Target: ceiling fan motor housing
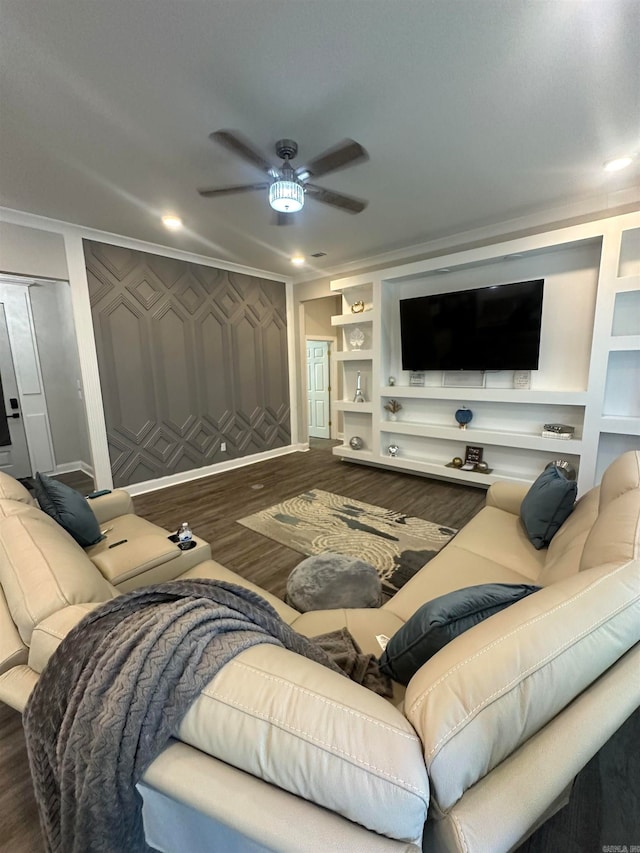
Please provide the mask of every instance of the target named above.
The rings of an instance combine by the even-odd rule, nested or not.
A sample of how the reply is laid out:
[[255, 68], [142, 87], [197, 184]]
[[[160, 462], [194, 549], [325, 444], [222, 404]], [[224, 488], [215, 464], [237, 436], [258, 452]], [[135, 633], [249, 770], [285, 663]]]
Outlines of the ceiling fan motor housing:
[[298, 151], [298, 145], [294, 140], [288, 139], [280, 139], [276, 144], [275, 149], [278, 157], [282, 159], [294, 159]]

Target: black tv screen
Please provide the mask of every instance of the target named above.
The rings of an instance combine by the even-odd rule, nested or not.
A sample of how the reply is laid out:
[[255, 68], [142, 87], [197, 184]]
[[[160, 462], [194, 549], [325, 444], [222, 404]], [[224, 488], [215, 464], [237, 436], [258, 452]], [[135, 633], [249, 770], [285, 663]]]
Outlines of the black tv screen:
[[544, 279], [534, 280], [400, 300], [400, 317], [402, 360], [402, 368], [406, 370], [507, 370], [538, 368]]

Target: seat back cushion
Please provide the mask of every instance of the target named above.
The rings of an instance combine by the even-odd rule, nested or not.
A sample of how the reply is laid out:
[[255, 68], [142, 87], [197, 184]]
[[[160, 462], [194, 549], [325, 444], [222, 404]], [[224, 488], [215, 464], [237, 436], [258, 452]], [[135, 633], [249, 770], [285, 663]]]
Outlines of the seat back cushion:
[[580, 570], [584, 571], [597, 566], [608, 566], [610, 570], [621, 564], [639, 556], [640, 546], [640, 488], [623, 493], [604, 505], [600, 501], [600, 511], [586, 539], [580, 563]]
[[640, 488], [640, 450], [626, 452], [622, 454], [610, 464], [603, 474], [600, 486], [600, 505], [601, 509], [622, 494], [628, 491]]
[[450, 810], [465, 792], [549, 722], [640, 639], [640, 561], [634, 560], [612, 570], [599, 567], [578, 573], [534, 593], [459, 636], [428, 661], [409, 683], [405, 698], [405, 713], [421, 738], [430, 779], [433, 810], [440, 815]]
[[16, 501], [32, 506], [36, 506], [36, 501], [29, 491], [17, 480], [5, 472], [0, 471], [0, 499]]
[[550, 466], [544, 470], [534, 482], [525, 496], [520, 507], [520, 517], [530, 541], [537, 550], [548, 546], [556, 532], [569, 516], [574, 506], [577, 493], [577, 485], [575, 481], [567, 479], [565, 472], [556, 466]]
[[82, 547], [88, 547], [100, 541], [103, 537], [97, 520], [88, 502], [79, 492], [67, 485], [43, 474], [37, 473], [35, 478], [36, 488], [36, 493], [40, 507], [45, 512], [66, 530], [78, 543]]
[[63, 530], [45, 514], [35, 508], [30, 512], [21, 513], [0, 520], [0, 580], [12, 618], [24, 643], [29, 646], [33, 629], [43, 619], [69, 604], [106, 601], [118, 593], [103, 577], [78, 544]]
[[599, 487], [594, 487], [580, 498], [576, 503], [572, 512], [569, 517], [561, 526], [549, 545], [544, 566], [537, 580], [539, 585], [545, 586], [579, 571], [581, 558], [586, 540], [598, 516], [599, 502]]
[[443, 595], [424, 604], [390, 639], [380, 659], [380, 669], [394, 680], [406, 685], [422, 665], [449, 642], [470, 628], [524, 597], [538, 590], [537, 586], [492, 583], [471, 586]]

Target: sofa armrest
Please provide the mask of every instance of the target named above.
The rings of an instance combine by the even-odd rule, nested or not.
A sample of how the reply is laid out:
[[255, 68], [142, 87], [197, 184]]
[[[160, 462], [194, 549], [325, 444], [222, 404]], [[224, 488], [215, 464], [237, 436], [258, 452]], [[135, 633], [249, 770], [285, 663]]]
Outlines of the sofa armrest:
[[124, 490], [118, 489], [95, 498], [89, 498], [88, 503], [95, 515], [99, 524], [102, 525], [112, 519], [122, 515], [135, 513], [131, 496]]
[[515, 483], [503, 481], [498, 481], [490, 486], [487, 493], [486, 502], [486, 506], [492, 506], [515, 515], [520, 515], [520, 506], [530, 487], [528, 484]]
[[176, 558], [181, 552], [176, 543], [170, 541], [168, 537], [159, 533], [139, 536], [130, 541], [126, 541], [95, 554], [91, 558], [103, 576], [112, 584], [116, 585]]
[[[402, 713], [385, 699], [337, 673], [287, 649], [269, 644], [259, 644], [242, 652], [226, 664], [204, 688], [183, 719], [177, 732], [180, 740], [232, 766], [333, 811], [381, 835], [419, 845], [429, 802], [429, 784], [419, 738]], [[354, 791], [367, 793], [354, 797]]]

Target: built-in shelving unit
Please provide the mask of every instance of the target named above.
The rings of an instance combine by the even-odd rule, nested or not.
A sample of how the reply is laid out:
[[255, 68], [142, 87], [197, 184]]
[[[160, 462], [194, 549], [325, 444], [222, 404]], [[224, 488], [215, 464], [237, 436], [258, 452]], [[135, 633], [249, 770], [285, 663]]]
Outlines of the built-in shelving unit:
[[[342, 458], [485, 487], [498, 479], [530, 484], [550, 460], [565, 459], [577, 469], [580, 493], [599, 481], [602, 471], [620, 451], [640, 447], [640, 214], [634, 213], [406, 264], [332, 282], [331, 289], [342, 294], [343, 312], [331, 321], [342, 330], [342, 351], [335, 354], [342, 370], [343, 399], [333, 405], [342, 418], [343, 445], [333, 451]], [[545, 278], [539, 370], [532, 371], [530, 389], [514, 389], [512, 370], [485, 374], [485, 387], [455, 387], [444, 385], [442, 372], [426, 372], [423, 386], [409, 385], [409, 373], [402, 370], [400, 355], [399, 300], [421, 295], [530, 279]], [[464, 456], [467, 445], [481, 448], [491, 474], [446, 467], [455, 456]], [[544, 423], [569, 423], [575, 430], [571, 440], [542, 437]], [[453, 414], [462, 406], [472, 409], [473, 419], [466, 429], [459, 429]], [[384, 407], [393, 398], [403, 407], [393, 421]], [[358, 372], [367, 402], [353, 403]], [[353, 450], [348, 442], [357, 434], [365, 443], [361, 450]], [[358, 348], [353, 345], [356, 328], [364, 337]], [[362, 300], [366, 310], [354, 314], [351, 307]], [[389, 455], [389, 447], [395, 445], [397, 456]]]

